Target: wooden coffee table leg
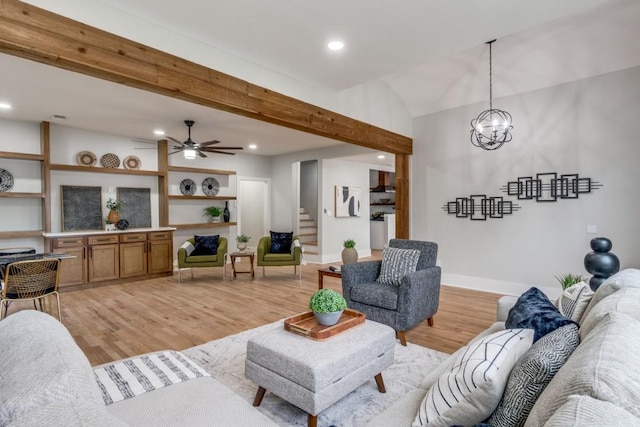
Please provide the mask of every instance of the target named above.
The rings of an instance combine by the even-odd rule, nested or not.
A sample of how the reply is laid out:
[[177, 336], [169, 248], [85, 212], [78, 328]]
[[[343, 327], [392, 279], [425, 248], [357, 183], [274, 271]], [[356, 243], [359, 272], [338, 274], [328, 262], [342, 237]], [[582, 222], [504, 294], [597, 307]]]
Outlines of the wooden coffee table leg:
[[266, 389], [261, 386], [259, 386], [256, 395], [254, 399], [253, 406], [260, 406], [262, 400], [265, 394], [266, 390]]
[[308, 414], [308, 427], [317, 427], [317, 415], [314, 415]]
[[386, 393], [386, 390], [381, 373], [380, 373], [375, 376], [375, 380], [379, 391], [381, 393]]

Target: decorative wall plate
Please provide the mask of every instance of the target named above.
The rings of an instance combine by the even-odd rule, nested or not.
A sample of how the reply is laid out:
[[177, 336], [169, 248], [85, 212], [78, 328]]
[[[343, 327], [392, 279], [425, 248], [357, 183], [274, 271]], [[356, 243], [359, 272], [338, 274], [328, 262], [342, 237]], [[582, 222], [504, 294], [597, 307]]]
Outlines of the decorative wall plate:
[[0, 192], [4, 192], [8, 191], [12, 189], [14, 184], [14, 179], [12, 174], [8, 171], [4, 169], [0, 169]]
[[216, 178], [210, 177], [208, 177], [203, 180], [202, 185], [202, 189], [205, 195], [210, 196], [214, 196], [218, 194], [219, 190], [219, 183]]
[[82, 151], [77, 154], [76, 160], [79, 166], [95, 166], [97, 162], [97, 158], [95, 154], [89, 151]]
[[102, 166], [106, 168], [118, 168], [120, 165], [120, 160], [118, 156], [112, 153], [107, 153], [102, 156], [100, 160]]
[[197, 187], [195, 182], [193, 180], [189, 179], [185, 179], [181, 181], [180, 186], [180, 190], [183, 195], [185, 195], [189, 196], [194, 195]]
[[123, 165], [126, 169], [136, 170], [139, 170], [141, 166], [141, 162], [139, 158], [137, 156], [131, 155], [124, 158]]

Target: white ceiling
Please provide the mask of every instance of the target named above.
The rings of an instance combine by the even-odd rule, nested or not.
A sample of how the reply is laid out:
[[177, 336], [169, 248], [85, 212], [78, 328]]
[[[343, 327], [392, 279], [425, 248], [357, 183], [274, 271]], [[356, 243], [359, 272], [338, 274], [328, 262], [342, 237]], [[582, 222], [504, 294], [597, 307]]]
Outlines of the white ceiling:
[[[45, 0], [30, 0], [34, 5], [73, 17], [73, 6], [94, 4], [96, 14], [108, 9], [134, 16], [162, 29], [166, 34], [186, 37], [313, 87], [333, 92], [374, 81], [382, 81], [397, 93], [413, 117], [472, 103], [488, 101], [488, 51], [484, 41], [499, 38], [493, 46], [494, 80], [494, 98], [583, 78], [640, 64], [640, 40], [636, 31], [640, 18], [640, 0], [427, 0], [327, 0], [320, 2], [297, 0], [219, 0], [208, 2], [200, 0], [163, 1], [153, 0], [122, 0], [49, 2]], [[187, 139], [183, 119], [196, 120], [192, 136], [195, 141], [217, 139], [230, 146], [258, 143], [258, 154], [273, 155], [337, 144], [331, 140], [230, 114], [5, 55], [0, 55], [0, 100], [12, 103], [15, 109], [0, 113], [0, 117], [39, 121], [49, 120], [52, 114], [67, 115], [65, 125], [138, 138], [152, 138], [151, 130], [160, 127], [179, 140]], [[347, 46], [340, 53], [330, 52], [324, 46], [335, 37], [342, 38]]]

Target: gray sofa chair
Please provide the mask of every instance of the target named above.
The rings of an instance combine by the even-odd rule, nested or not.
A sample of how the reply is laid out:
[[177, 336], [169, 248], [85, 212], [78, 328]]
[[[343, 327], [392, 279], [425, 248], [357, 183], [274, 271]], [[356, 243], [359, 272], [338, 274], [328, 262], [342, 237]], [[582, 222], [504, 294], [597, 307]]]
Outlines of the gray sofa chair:
[[411, 240], [392, 239], [389, 243], [389, 247], [407, 249], [416, 249], [421, 251], [416, 271], [404, 276], [399, 286], [382, 284], [376, 282], [381, 270], [382, 261], [366, 261], [342, 266], [342, 281], [343, 295], [347, 302], [348, 307], [364, 313], [368, 319], [385, 324], [395, 329], [398, 337], [402, 344], [406, 346], [405, 332], [427, 318], [429, 326], [433, 326], [433, 317], [438, 310], [441, 278], [441, 269], [435, 265], [437, 256], [437, 243]]

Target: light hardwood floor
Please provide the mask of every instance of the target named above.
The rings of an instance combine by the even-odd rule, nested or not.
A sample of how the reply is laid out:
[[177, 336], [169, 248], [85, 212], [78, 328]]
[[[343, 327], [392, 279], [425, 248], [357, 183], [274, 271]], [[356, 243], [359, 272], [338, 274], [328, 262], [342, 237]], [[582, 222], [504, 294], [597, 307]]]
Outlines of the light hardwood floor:
[[[267, 277], [262, 277], [262, 268], [256, 268], [256, 280], [252, 281], [248, 274], [240, 274], [236, 280], [222, 281], [222, 268], [201, 268], [194, 270], [194, 281], [187, 270], [182, 271], [182, 284], [178, 283], [177, 273], [172, 277], [66, 292], [60, 295], [63, 322], [93, 365], [99, 364], [152, 351], [167, 349], [180, 350], [275, 321], [307, 310], [308, 299], [317, 288], [317, 269], [323, 265], [309, 264], [303, 267], [302, 282], [293, 273], [293, 267], [274, 267], [266, 269]], [[443, 286], [439, 310], [434, 319], [434, 327], [429, 327], [425, 321], [406, 333], [407, 341], [441, 351], [451, 353], [495, 321], [496, 301], [501, 295]], [[325, 287], [341, 290], [340, 279], [324, 277]], [[20, 308], [11, 306], [9, 314]]]

